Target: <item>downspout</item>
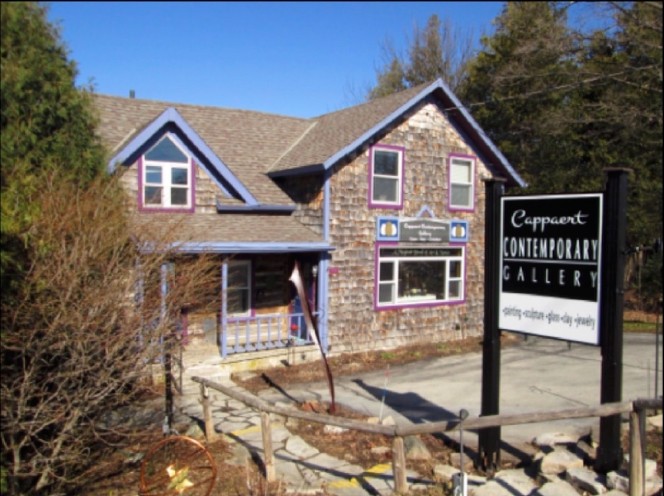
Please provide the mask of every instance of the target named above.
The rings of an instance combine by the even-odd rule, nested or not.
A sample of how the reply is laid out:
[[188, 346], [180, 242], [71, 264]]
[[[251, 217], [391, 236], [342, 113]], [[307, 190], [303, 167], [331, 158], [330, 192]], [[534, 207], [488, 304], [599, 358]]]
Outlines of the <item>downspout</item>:
[[[318, 322], [321, 345], [325, 353], [329, 351], [328, 330], [328, 312], [327, 310], [329, 302], [329, 274], [330, 256], [329, 252], [323, 252], [319, 261], [318, 294]], [[330, 169], [326, 169], [323, 188], [323, 236], [325, 241], [329, 246], [330, 240], [330, 185], [331, 173]]]

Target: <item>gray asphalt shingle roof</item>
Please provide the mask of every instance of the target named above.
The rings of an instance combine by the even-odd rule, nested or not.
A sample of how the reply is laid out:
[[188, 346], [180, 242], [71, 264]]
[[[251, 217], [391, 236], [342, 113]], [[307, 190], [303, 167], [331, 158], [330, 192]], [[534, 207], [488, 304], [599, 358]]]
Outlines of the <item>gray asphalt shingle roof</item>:
[[[328, 166], [398, 119], [425, 98], [436, 96], [482, 153], [488, 156], [488, 164], [507, 177], [509, 185], [522, 182], [512, 167], [440, 80], [408, 89], [399, 93], [310, 119], [297, 118], [259, 112], [100, 95], [93, 95], [100, 119], [99, 134], [112, 155], [143, 139], [139, 134], [161, 118], [172, 108], [185, 122], [210, 150], [261, 205], [291, 206], [292, 201], [269, 176], [296, 172], [302, 168]], [[183, 233], [196, 239], [245, 241], [258, 243], [279, 240], [303, 242], [317, 242], [322, 238], [287, 215], [262, 215], [240, 216], [224, 213], [201, 217], [192, 215]], [[142, 225], [151, 218], [147, 215], [137, 215], [138, 225]], [[236, 204], [237, 200], [220, 197], [221, 204]], [[178, 216], [159, 214], [171, 224]]]
[[170, 107], [174, 107], [204, 141], [261, 203], [274, 204], [289, 204], [290, 200], [265, 173], [266, 167], [277, 159], [306, 129], [310, 125], [306, 120], [248, 111], [190, 105], [99, 95], [95, 95], [94, 100], [100, 116], [99, 134], [109, 150], [115, 151]]
[[213, 213], [195, 215], [158, 213], [159, 222], [155, 222], [155, 214], [145, 214], [137, 213], [132, 218], [132, 225], [135, 231], [141, 234], [141, 238], [157, 240], [175, 240], [179, 242], [196, 243], [216, 243], [220, 245], [237, 242], [262, 244], [271, 243], [290, 243], [297, 245], [322, 242], [322, 236], [314, 232], [300, 223], [292, 217], [287, 215], [277, 215], [217, 214]]
[[312, 119], [315, 123], [295, 145], [268, 170], [271, 172], [280, 171], [321, 164], [336, 153], [351, 144], [359, 137], [371, 129], [418, 94], [427, 85], [421, 85], [398, 93]]

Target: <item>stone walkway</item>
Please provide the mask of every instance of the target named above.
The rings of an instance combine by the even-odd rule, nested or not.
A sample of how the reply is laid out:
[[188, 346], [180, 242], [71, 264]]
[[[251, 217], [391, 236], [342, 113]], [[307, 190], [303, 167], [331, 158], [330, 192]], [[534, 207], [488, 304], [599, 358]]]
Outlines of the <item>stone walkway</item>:
[[[272, 428], [272, 439], [277, 479], [283, 482], [286, 494], [303, 495], [333, 495], [346, 496], [389, 495], [394, 493], [392, 465], [388, 463], [374, 466], [367, 470], [321, 452], [296, 435], [291, 433], [288, 428], [290, 421], [273, 415]], [[563, 449], [565, 462], [558, 461], [559, 455], [550, 464], [567, 463], [567, 471], [570, 475], [564, 478], [555, 474], [537, 476], [544, 484], [538, 484], [534, 475], [520, 469], [506, 470], [497, 473], [491, 481], [479, 476], [469, 475], [468, 480], [468, 496], [577, 496], [581, 494], [605, 494], [609, 496], [627, 495], [628, 483], [623, 476], [619, 481], [614, 474], [612, 482], [583, 467], [583, 460]], [[263, 455], [260, 414], [238, 401], [211, 390], [210, 394], [215, 430], [223, 434], [234, 450], [232, 463], [243, 467], [255, 452], [262, 459]], [[197, 388], [190, 387], [189, 393], [178, 399], [180, 414], [201, 421], [202, 411]], [[408, 470], [408, 485], [410, 490], [423, 489], [437, 482]], [[451, 466], [439, 465], [435, 470], [438, 483], [448, 481], [459, 470]], [[243, 390], [228, 379], [217, 378], [217, 382]], [[661, 478], [655, 479], [652, 491], [658, 483], [661, 491]], [[550, 451], [555, 454], [561, 451], [550, 446]], [[609, 490], [607, 484], [615, 489]]]
[[[282, 418], [274, 417], [271, 425], [273, 449], [277, 479], [283, 481], [291, 494], [331, 494], [343, 496], [388, 495], [394, 493], [394, 488], [391, 464], [377, 465], [367, 470], [321, 452], [307, 443], [300, 437], [291, 433]], [[212, 411], [216, 431], [222, 433], [233, 448], [233, 463], [242, 467], [253, 451], [263, 457], [260, 414], [240, 402], [210, 390]], [[200, 394], [187, 394], [179, 399], [181, 414], [198, 419], [202, 418], [202, 408], [199, 402]], [[409, 471], [409, 487], [413, 489], [426, 487], [434, 482], [421, 480], [416, 473]], [[227, 386], [238, 387], [228, 379], [217, 379]]]

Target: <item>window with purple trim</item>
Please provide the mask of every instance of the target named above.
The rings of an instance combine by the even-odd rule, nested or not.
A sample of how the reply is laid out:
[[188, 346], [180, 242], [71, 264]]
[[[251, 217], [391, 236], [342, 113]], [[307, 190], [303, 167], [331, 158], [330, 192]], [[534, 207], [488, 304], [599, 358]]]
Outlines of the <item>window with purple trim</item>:
[[192, 160], [167, 134], [143, 156], [142, 199], [143, 206], [148, 208], [181, 209], [192, 208], [192, 187], [191, 183], [192, 171]]
[[472, 210], [474, 206], [474, 167], [475, 159], [468, 157], [452, 156], [450, 159], [450, 196], [449, 205], [451, 209]]
[[378, 249], [378, 273], [376, 302], [378, 307], [443, 303], [462, 300], [464, 293], [464, 247], [436, 247], [416, 248], [382, 247]]
[[371, 191], [370, 204], [374, 206], [382, 206], [396, 208], [400, 208], [402, 204], [403, 160], [403, 149], [394, 147], [384, 147], [376, 146], [371, 149]]
[[227, 310], [228, 314], [237, 317], [250, 315], [252, 303], [251, 298], [251, 261], [233, 261], [228, 264]]

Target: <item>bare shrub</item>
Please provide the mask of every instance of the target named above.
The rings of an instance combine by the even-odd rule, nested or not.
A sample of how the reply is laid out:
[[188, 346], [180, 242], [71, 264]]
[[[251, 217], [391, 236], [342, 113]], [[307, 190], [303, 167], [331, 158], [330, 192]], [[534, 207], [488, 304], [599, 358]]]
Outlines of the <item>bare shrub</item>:
[[[24, 234], [28, 262], [22, 279], [9, 298], [3, 298], [1, 327], [2, 465], [7, 474], [9, 491], [15, 493], [54, 493], [69, 490], [85, 477], [85, 472], [102, 452], [99, 443], [117, 442], [123, 433], [109, 430], [101, 421], [105, 413], [134, 399], [147, 365], [158, 360], [166, 344], [173, 342], [180, 302], [197, 300], [197, 293], [210, 292], [206, 285], [215, 271], [214, 264], [203, 256], [188, 260], [185, 271], [174, 273], [165, 269], [167, 263], [177, 257], [169, 238], [142, 240], [139, 232], [132, 235], [123, 192], [113, 178], [100, 179], [84, 191], [54, 175], [47, 178], [38, 199], [37, 215], [29, 231]], [[167, 297], [162, 297], [161, 287], [168, 287]]]

